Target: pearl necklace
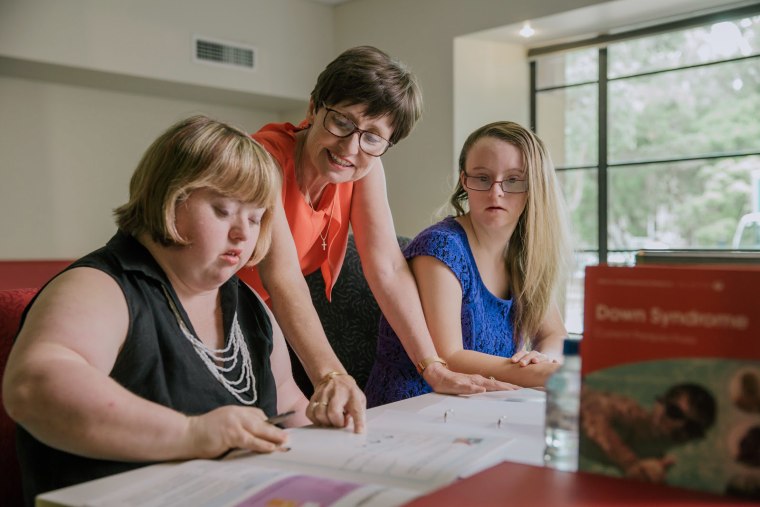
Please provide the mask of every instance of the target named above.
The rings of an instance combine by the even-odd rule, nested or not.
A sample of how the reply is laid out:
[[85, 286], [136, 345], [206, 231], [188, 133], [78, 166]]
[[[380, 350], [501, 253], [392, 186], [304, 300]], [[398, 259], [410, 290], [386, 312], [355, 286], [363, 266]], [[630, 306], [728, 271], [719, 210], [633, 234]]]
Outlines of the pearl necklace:
[[[223, 349], [210, 349], [197, 337], [190, 331], [181, 316], [177, 307], [165, 286], [162, 286], [164, 293], [182, 333], [191, 344], [196, 353], [213, 376], [241, 403], [245, 405], [254, 405], [257, 400], [256, 384], [252, 369], [250, 354], [238, 322], [237, 311], [234, 315], [227, 346]], [[241, 373], [237, 380], [231, 381], [224, 375], [234, 369], [238, 362], [239, 356], [242, 360]], [[252, 399], [244, 399], [240, 393], [252, 392]], [[229, 362], [229, 366], [223, 366]]]

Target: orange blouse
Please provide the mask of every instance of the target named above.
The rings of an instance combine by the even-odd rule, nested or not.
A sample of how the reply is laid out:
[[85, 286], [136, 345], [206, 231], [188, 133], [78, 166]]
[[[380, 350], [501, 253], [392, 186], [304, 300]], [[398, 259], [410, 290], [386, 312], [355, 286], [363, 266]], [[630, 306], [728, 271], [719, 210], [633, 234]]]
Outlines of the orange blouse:
[[[294, 240], [302, 273], [306, 276], [320, 268], [325, 282], [327, 299], [331, 301], [331, 293], [340, 272], [345, 256], [347, 246], [353, 186], [353, 182], [328, 185], [313, 210], [306, 201], [298, 186], [295, 173], [295, 162], [296, 132], [308, 127], [305, 121], [297, 127], [289, 123], [269, 124], [251, 136], [264, 146], [280, 167], [283, 177], [282, 200], [289, 227]], [[269, 295], [264, 289], [258, 273], [257, 267], [241, 269], [237, 274], [269, 303]]]

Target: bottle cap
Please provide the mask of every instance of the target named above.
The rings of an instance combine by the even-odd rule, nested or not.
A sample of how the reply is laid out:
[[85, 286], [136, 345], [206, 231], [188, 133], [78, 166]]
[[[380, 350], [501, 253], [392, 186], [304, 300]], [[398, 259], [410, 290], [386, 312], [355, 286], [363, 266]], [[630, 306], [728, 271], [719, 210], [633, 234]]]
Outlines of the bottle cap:
[[572, 356], [579, 355], [580, 340], [572, 338], [566, 337], [563, 343], [563, 355], [568, 356], [568, 355]]

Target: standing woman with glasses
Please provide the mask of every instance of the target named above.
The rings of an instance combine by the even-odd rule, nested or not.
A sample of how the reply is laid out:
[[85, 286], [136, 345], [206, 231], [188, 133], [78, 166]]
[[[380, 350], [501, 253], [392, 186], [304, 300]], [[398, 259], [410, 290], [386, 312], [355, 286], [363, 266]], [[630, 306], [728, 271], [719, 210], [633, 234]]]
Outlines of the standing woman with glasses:
[[[513, 122], [495, 122], [479, 128], [468, 137], [460, 153], [458, 181], [450, 202], [456, 213], [421, 232], [403, 251], [416, 279], [427, 324], [438, 352], [452, 371], [481, 375], [524, 387], [543, 386], [548, 378], [559, 366], [563, 339], [567, 334], [555, 298], [570, 252], [567, 248], [567, 228], [562, 198], [553, 166], [543, 143], [532, 132]], [[411, 362], [403, 354], [394, 324], [383, 315], [380, 325], [376, 360], [365, 390], [370, 407], [422, 394], [430, 390]]]
[[258, 268], [242, 270], [239, 275], [266, 298], [288, 341], [300, 359], [315, 389], [306, 415], [317, 424], [345, 427], [352, 418], [355, 432], [363, 432], [366, 401], [363, 393], [346, 371], [330, 346], [313, 305], [304, 276], [321, 269], [329, 300], [344, 259], [351, 225], [367, 281], [381, 309], [398, 332], [405, 351], [413, 363], [425, 365], [425, 379], [439, 393], [471, 393], [505, 387], [502, 383], [478, 376], [457, 374], [445, 368], [445, 362], [438, 357], [426, 325], [414, 279], [399, 248], [387, 198], [384, 169], [380, 158], [388, 149], [408, 135], [421, 115], [421, 93], [414, 77], [404, 66], [376, 48], [364, 46], [347, 50], [327, 66], [319, 76], [310, 98], [306, 119], [298, 127], [288, 123], [267, 125], [252, 136], [270, 152], [278, 164], [283, 176], [282, 192], [274, 213], [272, 246]]

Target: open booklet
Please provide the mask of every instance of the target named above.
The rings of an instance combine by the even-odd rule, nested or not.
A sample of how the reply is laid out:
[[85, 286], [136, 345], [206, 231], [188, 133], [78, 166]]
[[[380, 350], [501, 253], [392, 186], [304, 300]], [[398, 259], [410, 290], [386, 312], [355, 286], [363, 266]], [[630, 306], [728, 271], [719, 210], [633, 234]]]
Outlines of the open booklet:
[[289, 430], [288, 450], [265, 455], [237, 452], [222, 460], [194, 460], [172, 465], [162, 464], [42, 495], [37, 498], [37, 506], [74, 505], [98, 507], [201, 506], [211, 507], [298, 506], [304, 505], [337, 506], [385, 506], [400, 505], [413, 498], [495, 464], [503, 459], [511, 438], [486, 434], [475, 429], [457, 434], [437, 432], [419, 422], [403, 425], [390, 422], [379, 424], [375, 422], [365, 434], [354, 434], [350, 430], [309, 427]]

